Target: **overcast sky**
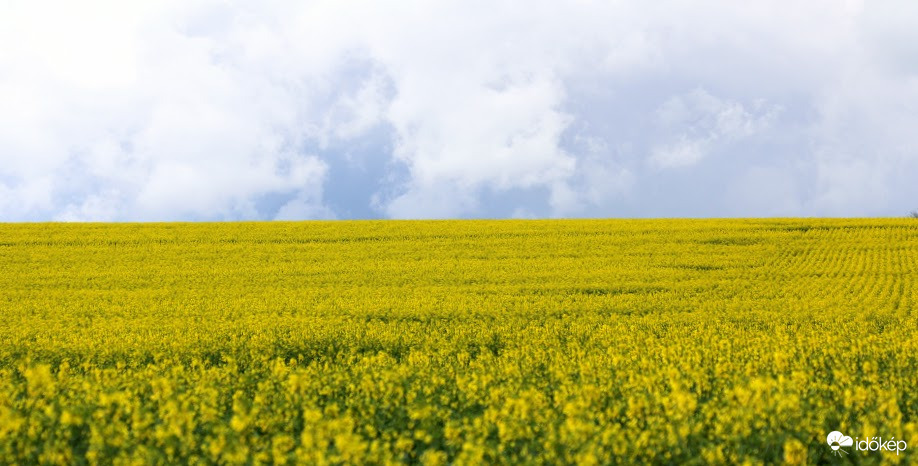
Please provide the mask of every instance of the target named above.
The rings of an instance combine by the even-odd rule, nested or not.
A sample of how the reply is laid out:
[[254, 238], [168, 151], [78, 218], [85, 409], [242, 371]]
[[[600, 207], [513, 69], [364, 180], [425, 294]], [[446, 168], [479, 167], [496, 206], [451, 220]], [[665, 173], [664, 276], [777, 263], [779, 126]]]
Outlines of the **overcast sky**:
[[358, 218], [556, 217], [901, 216], [918, 207], [918, 1], [616, 1], [350, 2], [258, 1], [54, 2], [0, 1], [0, 221], [65, 220], [115, 221]]

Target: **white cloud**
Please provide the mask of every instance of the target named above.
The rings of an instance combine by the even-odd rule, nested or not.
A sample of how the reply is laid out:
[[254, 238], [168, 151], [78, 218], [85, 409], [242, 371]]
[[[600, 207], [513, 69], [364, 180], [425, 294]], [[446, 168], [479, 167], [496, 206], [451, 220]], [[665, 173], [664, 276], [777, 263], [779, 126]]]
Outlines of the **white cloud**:
[[670, 168], [692, 165], [699, 162], [716, 146], [736, 142], [765, 130], [777, 116], [781, 110], [778, 106], [766, 106], [763, 101], [758, 100], [748, 107], [739, 102], [720, 99], [700, 88], [686, 94], [674, 97], [662, 105], [657, 111], [659, 121], [668, 134], [676, 134], [676, 141], [660, 145], [656, 145], [651, 149], [650, 162], [657, 167]]
[[[785, 212], [810, 215], [895, 215], [918, 207], [918, 185], [905, 174], [918, 171], [918, 92], [915, 6], [910, 2], [759, 1], [573, 2], [433, 2], [272, 1], [253, 3], [200, 0], [161, 2], [5, 2], [0, 5], [0, 169], [0, 219], [129, 220], [335, 217], [331, 204], [351, 212], [358, 201], [392, 217], [623, 215], [770, 215]], [[336, 168], [338, 160], [373, 138], [374, 183], [365, 199], [341, 195], [354, 180]], [[758, 176], [774, 189], [746, 189]]]
[[[448, 96], [400, 94], [393, 104], [392, 121], [400, 137], [395, 155], [409, 167], [411, 178], [404, 193], [397, 197], [387, 209], [388, 214], [398, 217], [415, 217], [415, 205], [425, 205], [424, 216], [453, 216], [470, 213], [477, 205], [465, 198], [475, 197], [475, 192], [486, 185], [502, 190], [548, 184], [567, 177], [574, 167], [574, 159], [558, 146], [559, 139], [567, 123], [567, 116], [553, 108], [561, 102], [553, 83], [540, 81], [513, 83], [500, 90], [489, 89], [484, 83], [455, 82], [448, 86]], [[462, 193], [451, 193], [433, 205], [428, 205], [428, 199], [451, 190]], [[439, 99], [434, 109], [429, 108], [431, 99]]]
[[634, 187], [635, 179], [634, 173], [628, 168], [616, 162], [613, 151], [605, 141], [592, 137], [576, 136], [570, 145], [579, 155], [576, 171], [573, 175], [555, 183], [551, 188], [549, 202], [552, 216], [568, 216], [589, 215], [592, 210], [616, 203], [628, 197]]
[[[303, 113], [310, 111], [310, 95], [285, 82], [283, 74], [266, 66], [237, 40], [248, 38], [252, 31], [229, 24], [206, 24], [211, 30], [197, 31], [192, 25], [194, 16], [205, 13], [204, 24], [211, 20], [207, 5], [167, 5], [157, 11], [141, 11], [127, 4], [90, 3], [56, 15], [43, 15], [39, 6], [27, 11], [4, 11], [5, 26], [15, 26], [11, 71], [0, 78], [0, 94], [11, 97], [16, 106], [2, 111], [4, 132], [0, 133], [0, 172], [9, 192], [18, 193], [21, 205], [0, 210], [3, 218], [134, 220], [256, 218], [263, 215], [252, 204], [258, 196], [283, 192], [322, 211], [321, 187], [325, 174], [324, 162], [301, 147], [312, 129]], [[29, 188], [37, 180], [47, 180], [40, 194]], [[230, 11], [230, 18], [245, 23], [245, 12]], [[52, 7], [67, 10], [66, 3]], [[38, 38], [36, 44], [23, 38]]]

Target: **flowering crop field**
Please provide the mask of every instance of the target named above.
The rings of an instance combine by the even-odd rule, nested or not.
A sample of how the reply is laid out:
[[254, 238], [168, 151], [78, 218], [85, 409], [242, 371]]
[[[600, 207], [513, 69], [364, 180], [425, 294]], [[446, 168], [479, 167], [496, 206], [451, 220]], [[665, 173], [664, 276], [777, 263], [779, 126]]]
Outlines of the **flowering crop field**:
[[[918, 462], [918, 222], [910, 219], [391, 221], [185, 224], [0, 224], [0, 463], [116, 463], [501, 464]], [[857, 438], [908, 441], [906, 451], [849, 451], [839, 460], [825, 440], [835, 430]]]

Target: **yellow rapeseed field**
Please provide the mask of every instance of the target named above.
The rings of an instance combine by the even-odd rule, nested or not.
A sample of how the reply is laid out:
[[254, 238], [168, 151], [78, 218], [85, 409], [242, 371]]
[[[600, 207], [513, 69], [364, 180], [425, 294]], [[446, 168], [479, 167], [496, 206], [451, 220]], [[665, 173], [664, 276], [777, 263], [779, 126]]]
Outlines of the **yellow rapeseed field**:
[[[735, 220], [397, 221], [188, 224], [0, 224], [0, 464], [337, 463], [503, 464], [916, 462], [918, 441], [918, 221], [907, 219]], [[825, 441], [832, 430], [857, 438], [908, 441], [906, 451], [848, 451], [840, 460]]]

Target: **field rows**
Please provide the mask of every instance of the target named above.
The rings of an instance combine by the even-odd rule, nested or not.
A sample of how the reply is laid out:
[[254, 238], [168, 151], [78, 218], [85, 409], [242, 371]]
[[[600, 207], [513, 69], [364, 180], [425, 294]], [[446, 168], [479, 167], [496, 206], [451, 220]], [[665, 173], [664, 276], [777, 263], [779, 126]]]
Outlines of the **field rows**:
[[834, 429], [853, 436], [905, 439], [911, 447], [905, 453], [851, 452], [847, 462], [914, 462], [918, 445], [918, 222], [908, 219], [644, 220], [240, 223], [212, 224], [0, 224], [0, 457], [13, 463], [425, 463], [729, 463], [818, 462], [834, 460], [824, 438]]

